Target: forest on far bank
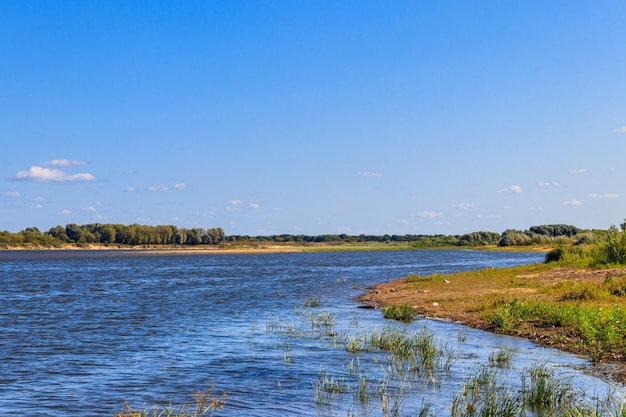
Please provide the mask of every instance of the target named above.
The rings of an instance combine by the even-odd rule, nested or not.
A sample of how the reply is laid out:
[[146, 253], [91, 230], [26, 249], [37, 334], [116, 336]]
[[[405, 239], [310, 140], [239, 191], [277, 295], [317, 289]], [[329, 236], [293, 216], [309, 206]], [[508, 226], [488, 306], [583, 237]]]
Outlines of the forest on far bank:
[[262, 244], [292, 244], [325, 243], [334, 245], [376, 243], [402, 244], [418, 248], [435, 247], [526, 246], [537, 245], [570, 244], [578, 245], [596, 242], [606, 236], [607, 231], [599, 230], [585, 230], [569, 225], [561, 224], [533, 226], [526, 230], [509, 229], [501, 233], [481, 231], [460, 235], [416, 235], [412, 234], [398, 235], [350, 235], [344, 234], [300, 235], [286, 234], [265, 236], [225, 235], [223, 228], [181, 228], [171, 225], [161, 225], [155, 226], [135, 224], [129, 225], [92, 223], [84, 225], [70, 224], [54, 227], [47, 231], [42, 231], [35, 227], [29, 227], [17, 233], [0, 232], [0, 247], [28, 246], [49, 247], [61, 247], [68, 244], [73, 244], [80, 247], [90, 244], [115, 245], [176, 245], [185, 246], [208, 245]]

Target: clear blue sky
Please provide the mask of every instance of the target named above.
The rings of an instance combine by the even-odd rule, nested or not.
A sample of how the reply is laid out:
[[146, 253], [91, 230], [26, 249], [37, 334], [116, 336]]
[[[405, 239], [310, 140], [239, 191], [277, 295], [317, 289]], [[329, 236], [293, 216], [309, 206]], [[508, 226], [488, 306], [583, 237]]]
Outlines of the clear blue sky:
[[626, 217], [626, 4], [622, 1], [364, 1], [236, 1], [0, 1], [0, 229], [15, 232], [33, 225], [43, 230], [70, 223], [172, 224], [182, 227], [222, 227], [227, 234], [461, 234], [479, 230], [501, 232], [509, 228], [526, 229], [534, 225], [564, 223], [584, 228], [607, 228]]

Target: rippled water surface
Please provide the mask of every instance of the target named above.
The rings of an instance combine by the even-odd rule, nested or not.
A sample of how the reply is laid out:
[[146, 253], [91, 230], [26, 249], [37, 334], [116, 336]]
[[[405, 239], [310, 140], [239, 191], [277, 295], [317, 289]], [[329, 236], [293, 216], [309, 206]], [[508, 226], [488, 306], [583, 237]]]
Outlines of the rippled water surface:
[[[336, 346], [325, 335], [311, 332], [310, 312], [333, 316], [333, 334], [359, 333], [388, 324], [379, 311], [358, 309], [354, 298], [370, 285], [410, 274], [429, 274], [542, 262], [543, 254], [470, 251], [408, 251], [332, 253], [181, 255], [115, 251], [0, 251], [0, 409], [4, 415], [112, 416], [126, 401], [138, 408], [162, 402], [177, 404], [191, 401], [190, 393], [215, 384], [215, 394], [227, 393], [226, 407], [216, 415], [239, 416], [382, 415], [379, 399], [355, 406], [352, 396], [344, 396], [324, 405], [316, 404], [315, 384], [322, 372], [330, 371], [337, 376], [348, 374], [347, 365], [357, 357]], [[418, 390], [402, 401], [407, 410], [425, 398], [443, 414], [451, 401], [450, 395], [476, 366], [481, 365], [495, 348], [504, 347], [516, 351], [512, 364], [525, 367], [533, 359], [562, 365], [585, 390], [595, 390], [600, 382], [569, 367], [585, 362], [579, 358], [536, 346], [524, 340], [494, 335], [453, 324], [420, 319], [406, 327], [419, 331], [423, 326], [452, 345], [459, 355], [446, 382]]]

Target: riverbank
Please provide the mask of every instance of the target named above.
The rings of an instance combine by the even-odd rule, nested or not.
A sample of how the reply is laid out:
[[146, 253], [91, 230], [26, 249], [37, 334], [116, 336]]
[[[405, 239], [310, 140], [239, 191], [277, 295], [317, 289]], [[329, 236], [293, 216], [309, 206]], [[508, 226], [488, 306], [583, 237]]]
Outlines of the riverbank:
[[550, 245], [516, 246], [499, 247], [495, 245], [474, 247], [466, 246], [452, 246], [420, 247], [404, 242], [391, 242], [339, 243], [317, 242], [296, 243], [291, 242], [287, 243], [248, 243], [244, 244], [238, 243], [228, 243], [217, 245], [133, 245], [92, 243], [88, 244], [78, 244], [70, 243], [54, 246], [44, 246], [31, 244], [0, 246], [0, 250], [89, 250], [100, 251], [104, 250], [147, 251], [158, 253], [197, 254], [234, 254], [314, 252], [347, 252], [370, 251], [409, 250], [478, 250], [524, 252], [547, 252], [555, 247]]
[[378, 307], [408, 305], [420, 316], [459, 322], [468, 326], [494, 332], [527, 338], [539, 344], [578, 354], [589, 355], [593, 361], [617, 364], [609, 376], [617, 382], [626, 382], [626, 343], [623, 338], [626, 333], [625, 311], [626, 303], [626, 269], [583, 270], [571, 268], [560, 268], [552, 264], [538, 264], [504, 269], [492, 269], [444, 275], [411, 276], [373, 286], [368, 293], [359, 297], [360, 302]]

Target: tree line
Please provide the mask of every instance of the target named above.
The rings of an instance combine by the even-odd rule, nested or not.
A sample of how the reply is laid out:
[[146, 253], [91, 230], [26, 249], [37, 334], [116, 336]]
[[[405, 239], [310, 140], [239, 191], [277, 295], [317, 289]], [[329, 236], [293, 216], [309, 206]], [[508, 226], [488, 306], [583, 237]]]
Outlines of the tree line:
[[224, 241], [225, 235], [222, 228], [181, 228], [171, 225], [162, 225], [154, 226], [134, 224], [130, 225], [93, 223], [84, 225], [68, 224], [64, 227], [60, 225], [52, 228], [45, 233], [34, 227], [29, 227], [17, 233], [0, 232], [0, 244], [13, 245], [30, 244], [48, 246], [57, 246], [68, 243], [80, 245], [89, 244], [95, 244], [148, 245], [218, 245]]
[[84, 225], [70, 224], [54, 227], [47, 231], [41, 231], [35, 227], [30, 227], [16, 233], [0, 232], [0, 245], [5, 246], [28, 244], [46, 246], [60, 246], [67, 243], [79, 245], [91, 244], [148, 245], [207, 245], [272, 243], [283, 244], [325, 243], [330, 244], [371, 243], [386, 243], [405, 244], [415, 247], [444, 247], [457, 246], [461, 247], [498, 246], [525, 246], [555, 243], [591, 243], [597, 240], [598, 235], [607, 232], [582, 230], [574, 226], [561, 224], [533, 226], [526, 230], [508, 229], [502, 233], [479, 231], [461, 235], [417, 235], [413, 234], [397, 235], [369, 235], [325, 234], [319, 235], [287, 234], [264, 236], [232, 235], [226, 236], [222, 228], [181, 228], [171, 225], [162, 225], [154, 226], [134, 224], [130, 225], [93, 223]]

